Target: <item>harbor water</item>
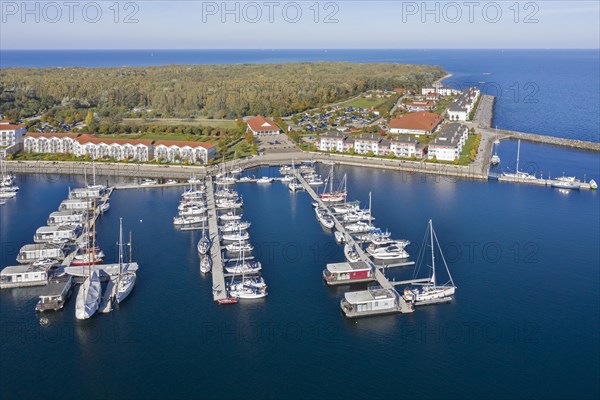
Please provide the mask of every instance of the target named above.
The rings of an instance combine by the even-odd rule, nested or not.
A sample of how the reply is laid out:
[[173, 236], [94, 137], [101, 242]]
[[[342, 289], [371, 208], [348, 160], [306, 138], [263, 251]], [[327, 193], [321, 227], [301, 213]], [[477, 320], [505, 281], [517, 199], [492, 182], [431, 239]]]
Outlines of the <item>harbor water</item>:
[[[424, 398], [597, 398], [599, 394], [599, 249], [600, 199], [596, 191], [575, 191], [565, 194], [551, 188], [493, 182], [475, 182], [407, 173], [337, 166], [336, 178], [348, 173], [348, 192], [366, 207], [371, 191], [376, 226], [393, 231], [393, 237], [412, 240], [408, 251], [416, 255], [431, 217], [457, 287], [457, 298], [451, 304], [416, 308], [415, 313], [354, 320], [344, 319], [338, 303], [350, 286], [328, 287], [320, 275], [327, 262], [343, 261], [343, 250], [316, 219], [307, 193], [292, 193], [278, 181], [269, 185], [237, 184], [237, 189], [244, 198], [244, 218], [252, 223], [249, 231], [270, 290], [267, 299], [220, 306], [212, 301], [211, 276], [201, 276], [196, 248], [201, 231], [181, 232], [172, 226], [182, 188], [118, 190], [111, 197], [111, 210], [98, 221], [97, 236], [108, 262], [116, 262], [119, 216], [124, 218], [124, 232], [133, 232], [133, 259], [141, 264], [134, 292], [113, 313], [78, 322], [74, 317], [74, 297], [61, 312], [46, 313], [44, 324], [34, 310], [39, 287], [0, 291], [0, 326], [1, 332], [0, 397], [5, 398], [57, 397], [116, 398], [276, 398], [280, 399], [311, 398], [417, 397]], [[31, 241], [34, 232], [66, 196], [69, 188], [83, 185], [83, 176], [20, 175], [18, 179], [19, 195], [0, 208], [1, 265], [12, 264], [20, 246]], [[414, 268], [387, 270], [391, 279], [412, 278]], [[276, 169], [263, 168], [248, 174], [278, 176]], [[596, 168], [593, 158], [581, 168]], [[330, 167], [320, 166], [324, 175]]]

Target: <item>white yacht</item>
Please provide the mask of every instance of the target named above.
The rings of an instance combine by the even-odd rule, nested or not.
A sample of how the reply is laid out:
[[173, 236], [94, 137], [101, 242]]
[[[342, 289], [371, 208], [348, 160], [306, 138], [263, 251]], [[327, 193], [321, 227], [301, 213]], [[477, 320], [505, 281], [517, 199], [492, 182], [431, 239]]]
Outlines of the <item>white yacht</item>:
[[581, 187], [581, 182], [577, 179], [574, 177], [567, 177], [563, 175], [563, 177], [560, 177], [553, 181], [551, 185], [552, 187], [562, 189], [579, 190]]
[[249, 261], [242, 258], [240, 262], [239, 260], [234, 266], [228, 266], [224, 268], [228, 273], [240, 275], [245, 274], [253, 274], [259, 272], [262, 268], [260, 261]]
[[251, 244], [247, 243], [233, 243], [225, 246], [225, 249], [229, 252], [240, 252], [244, 251], [244, 252], [248, 251], [252, 251], [254, 248]]
[[346, 200], [347, 192], [346, 186], [347, 178], [345, 174], [339, 188], [335, 192], [333, 189], [333, 165], [331, 171], [327, 180], [329, 184], [329, 191], [324, 191], [320, 195], [320, 197], [323, 202], [330, 203], [342, 202]]
[[101, 284], [98, 275], [96, 271], [92, 271], [91, 275], [86, 278], [81, 286], [77, 295], [76, 302], [75, 317], [79, 320], [88, 319], [97, 311], [101, 300]]
[[207, 211], [206, 207], [193, 206], [188, 206], [190, 207], [185, 207], [181, 210], [179, 212], [179, 216], [198, 216], [205, 215], [203, 214]]
[[119, 266], [120, 271], [117, 279], [116, 286], [115, 299], [117, 303], [121, 303], [131, 292], [136, 283], [137, 275], [135, 271], [129, 269], [132, 264], [132, 248], [131, 233], [128, 244], [130, 252], [129, 263], [125, 264], [123, 260], [122, 226], [122, 217], [120, 220], [120, 230], [119, 253]]
[[0, 187], [0, 199], [7, 199], [16, 197], [17, 193], [16, 191], [13, 191], [6, 187]]
[[145, 186], [158, 185], [158, 181], [155, 179], [142, 179], [140, 186]]
[[181, 226], [188, 225], [198, 224], [207, 220], [206, 216], [201, 216], [195, 215], [193, 216], [178, 216], [173, 218], [173, 224], [177, 226]]
[[353, 263], [353, 262], [357, 262], [361, 260], [359, 255], [357, 251], [354, 248], [354, 247], [349, 244], [345, 244], [344, 249], [344, 253], [347, 261]]
[[[451, 301], [455, 293], [456, 289], [443, 254], [439, 242], [432, 225], [431, 219], [428, 225], [428, 231], [430, 239], [429, 246], [431, 250], [431, 266], [427, 266], [431, 269], [429, 281], [419, 287], [412, 286], [405, 289], [403, 297], [406, 301], [414, 303], [416, 305], [433, 304]], [[438, 285], [436, 281], [435, 247], [438, 249], [447, 272], [449, 281], [442, 285]], [[421, 248], [421, 253], [418, 258], [424, 263], [426, 247], [425, 243]], [[417, 274], [421, 265], [414, 271]], [[434, 247], [434, 238], [436, 245]]]
[[316, 208], [315, 211], [317, 218], [324, 228], [331, 229], [335, 226], [335, 222], [332, 216], [330, 215], [326, 209], [320, 208]]
[[237, 221], [241, 220], [242, 216], [240, 215], [236, 215], [236, 214], [232, 212], [228, 212], [228, 213], [220, 215], [219, 218], [222, 221]]
[[212, 267], [212, 259], [209, 255], [205, 255], [201, 257], [200, 267], [200, 271], [205, 274], [210, 272]]
[[293, 179], [288, 185], [289, 190], [293, 192], [304, 190], [304, 189], [303, 185], [296, 181], [294, 177]]
[[382, 246], [372, 250], [370, 247], [366, 250], [374, 259], [381, 260], [392, 260], [407, 259], [409, 256], [408, 252], [403, 247], [396, 244], [392, 244], [387, 246]]
[[241, 221], [233, 221], [227, 223], [219, 228], [221, 232], [225, 233], [241, 231], [246, 230], [251, 226], [251, 222]]
[[339, 231], [336, 230], [334, 233], [334, 235], [335, 239], [338, 244], [341, 244], [345, 242], [345, 237], [343, 233]]
[[178, 211], [182, 211], [188, 208], [193, 207], [206, 207], [206, 202], [202, 200], [189, 200], [183, 199], [178, 206]]
[[222, 240], [227, 241], [237, 242], [238, 241], [244, 241], [249, 239], [250, 237], [249, 233], [247, 232], [238, 231], [238, 232], [229, 233], [225, 234], [222, 235]]
[[324, 184], [324, 182], [321, 177], [321, 176], [316, 174], [312, 174], [306, 177], [306, 179], [308, 185], [313, 186], [320, 186]]
[[502, 174], [504, 177], [522, 181], [525, 180], [538, 180], [535, 176], [530, 174], [526, 172], [519, 171], [520, 148], [521, 141], [519, 139], [518, 143], [517, 156], [516, 167], [516, 171], [513, 173], [509, 173], [503, 172]]
[[281, 178], [281, 182], [286, 183], [292, 182], [294, 179], [295, 178], [291, 175], [286, 175]]
[[341, 204], [336, 204], [332, 206], [333, 211], [338, 214], [345, 214], [349, 212], [355, 211], [359, 211], [360, 209], [360, 203], [359, 201], [356, 201], [352, 202], [348, 202]]
[[345, 227], [349, 232], [354, 233], [359, 233], [368, 232], [374, 229], [376, 229], [376, 227], [368, 222], [359, 221], [354, 223], [350, 224]]
[[267, 184], [272, 183], [274, 179], [269, 177], [262, 177], [258, 179], [257, 179], [256, 183], [261, 184]]
[[243, 202], [241, 198], [236, 198], [238, 199], [217, 199], [216, 202], [216, 208], [219, 209], [226, 209], [239, 208], [243, 207]]
[[202, 236], [197, 245], [197, 249], [200, 255], [205, 255], [210, 251], [211, 243], [210, 239], [206, 234], [205, 225], [203, 220], [202, 235]]

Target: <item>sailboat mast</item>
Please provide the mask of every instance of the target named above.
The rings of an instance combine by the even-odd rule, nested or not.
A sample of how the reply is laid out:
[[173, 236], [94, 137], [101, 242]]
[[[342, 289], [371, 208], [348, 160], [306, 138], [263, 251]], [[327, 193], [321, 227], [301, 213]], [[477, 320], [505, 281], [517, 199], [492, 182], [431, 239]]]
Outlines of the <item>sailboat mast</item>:
[[123, 253], [122, 244], [122, 218], [120, 218], [120, 224], [119, 243], [119, 273], [122, 273]]
[[516, 173], [520, 172], [519, 171], [519, 166], [520, 150], [520, 144], [521, 142], [519, 138], [518, 145], [517, 157], [516, 166]]
[[431, 281], [435, 287], [436, 284], [435, 271], [435, 256], [434, 254], [435, 252], [433, 240], [433, 233], [432, 220], [429, 220], [430, 239], [431, 243], [431, 248], [432, 266], [432, 270]]
[[132, 262], [132, 234], [130, 230], [129, 237], [129, 248], [130, 252], [129, 263], [130, 265]]

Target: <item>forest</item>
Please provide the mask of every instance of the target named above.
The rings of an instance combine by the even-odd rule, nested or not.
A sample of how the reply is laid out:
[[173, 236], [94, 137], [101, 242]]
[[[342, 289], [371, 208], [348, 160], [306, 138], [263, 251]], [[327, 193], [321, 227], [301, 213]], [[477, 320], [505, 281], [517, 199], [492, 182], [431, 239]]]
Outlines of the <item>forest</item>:
[[20, 120], [28, 117], [44, 115], [48, 118], [59, 118], [73, 123], [84, 120], [91, 110], [98, 122], [117, 124], [124, 117], [145, 118], [223, 118], [234, 119], [249, 115], [285, 116], [345, 99], [370, 89], [417, 88], [430, 84], [445, 74], [441, 67], [380, 63], [361, 64], [336, 62], [332, 63], [293, 63], [257, 65], [177, 65], [154, 67], [70, 68], [6, 68], [0, 70], [0, 114], [11, 120]]

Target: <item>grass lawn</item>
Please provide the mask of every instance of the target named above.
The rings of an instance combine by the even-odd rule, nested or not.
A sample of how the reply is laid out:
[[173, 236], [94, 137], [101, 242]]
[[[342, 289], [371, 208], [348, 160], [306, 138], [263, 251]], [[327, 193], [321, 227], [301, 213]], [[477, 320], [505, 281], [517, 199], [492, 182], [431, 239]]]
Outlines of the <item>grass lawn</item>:
[[121, 124], [133, 126], [140, 125], [176, 126], [180, 126], [209, 127], [227, 129], [236, 129], [237, 125], [235, 120], [219, 119], [205, 119], [201, 118], [187, 119], [165, 118], [146, 119], [145, 121], [141, 118], [124, 118]]
[[456, 95], [452, 95], [454, 96], [450, 96], [442, 97], [438, 103], [437, 107], [435, 108], [433, 112], [441, 115], [450, 105], [452, 102], [456, 97]]
[[372, 107], [376, 108], [384, 103], [388, 99], [382, 98], [377, 98], [369, 99], [362, 97], [355, 99], [341, 104], [341, 106], [346, 107], [350, 106], [352, 107], [356, 107], [368, 109]]
[[477, 136], [478, 135], [475, 135], [469, 134], [464, 146], [463, 147], [459, 160], [459, 165], [468, 165], [470, 161], [469, 158], [469, 154], [475, 143]]

